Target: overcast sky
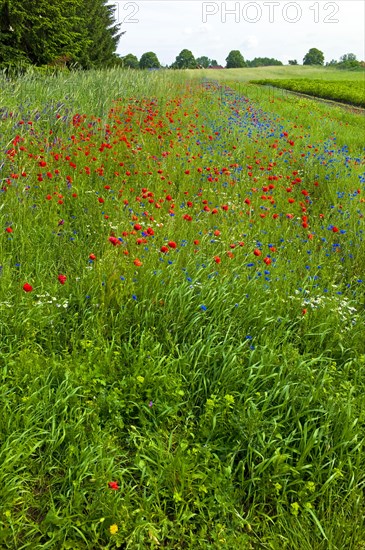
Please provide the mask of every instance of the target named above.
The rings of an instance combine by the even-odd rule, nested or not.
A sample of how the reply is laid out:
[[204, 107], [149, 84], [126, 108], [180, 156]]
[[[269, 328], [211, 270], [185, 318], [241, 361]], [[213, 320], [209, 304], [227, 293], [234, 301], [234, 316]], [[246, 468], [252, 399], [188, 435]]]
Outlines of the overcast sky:
[[251, 60], [255, 57], [273, 57], [287, 64], [289, 59], [297, 59], [301, 65], [304, 56], [313, 46], [324, 52], [326, 62], [338, 58], [345, 53], [354, 53], [360, 61], [365, 59], [365, 2], [361, 0], [338, 0], [334, 2], [323, 0], [300, 0], [296, 1], [264, 0], [238, 2], [230, 1], [225, 2], [193, 0], [144, 0], [128, 1], [109, 0], [116, 8], [116, 16], [126, 34], [121, 38], [118, 49], [120, 56], [131, 52], [139, 58], [145, 51], [152, 51], [156, 53], [162, 65], [171, 64], [182, 49], [187, 48], [197, 57], [205, 55], [223, 65], [230, 50], [240, 50], [245, 59]]

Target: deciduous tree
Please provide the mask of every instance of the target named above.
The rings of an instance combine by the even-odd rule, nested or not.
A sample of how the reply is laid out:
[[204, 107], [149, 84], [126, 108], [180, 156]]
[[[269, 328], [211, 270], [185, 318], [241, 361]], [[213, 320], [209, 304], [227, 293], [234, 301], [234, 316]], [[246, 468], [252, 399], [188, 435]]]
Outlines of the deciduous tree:
[[139, 63], [138, 58], [134, 55], [130, 53], [125, 56], [121, 58], [122, 64], [122, 66], [127, 68], [138, 69], [139, 67]]
[[356, 69], [361, 67], [361, 63], [357, 60], [356, 55], [352, 53], [347, 53], [349, 54], [345, 54], [340, 57], [340, 61], [337, 66], [340, 69]]
[[172, 64], [172, 68], [183, 69], [193, 69], [197, 67], [197, 61], [196, 61], [194, 56], [191, 51], [187, 49], [183, 49], [176, 57], [176, 61]]
[[240, 51], [236, 50], [231, 50], [226, 59], [226, 68], [241, 68], [246, 66], [245, 60], [244, 59]]
[[141, 57], [139, 63], [140, 68], [143, 69], [160, 68], [160, 64], [156, 54], [153, 52], [145, 52]]
[[250, 61], [246, 61], [247, 66], [250, 67], [275, 66], [280, 66], [284, 64], [281, 61], [274, 58], [262, 57], [257, 57]]
[[311, 48], [307, 53], [304, 58], [303, 61], [303, 65], [323, 65], [324, 63], [324, 56], [323, 52], [316, 48]]
[[199, 66], [203, 68], [215, 67], [219, 65], [215, 59], [210, 59], [209, 57], [205, 56], [201, 56], [195, 59], [198, 65]]

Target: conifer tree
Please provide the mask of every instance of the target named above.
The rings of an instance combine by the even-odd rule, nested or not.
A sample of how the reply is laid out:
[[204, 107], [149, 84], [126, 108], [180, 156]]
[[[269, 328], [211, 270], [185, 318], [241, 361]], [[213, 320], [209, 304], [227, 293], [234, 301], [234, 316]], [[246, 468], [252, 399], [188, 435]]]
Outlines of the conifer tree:
[[26, 63], [40, 66], [61, 63], [74, 63], [82, 68], [102, 67], [112, 63], [116, 58], [115, 52], [121, 35], [120, 26], [115, 19], [115, 8], [107, 4], [108, 0], [59, 0], [51, 2], [47, 0], [0, 0], [0, 65], [9, 64]]
[[[0, 62], [22, 59], [34, 65], [44, 65], [52, 63], [61, 57], [76, 58], [85, 45], [85, 40], [79, 29], [79, 21], [76, 11], [81, 0], [57, 0], [57, 2], [50, 2], [46, 0], [41, 0], [26, 2], [22, 0], [2, 0], [0, 5], [1, 23], [0, 46]], [[14, 57], [9, 58], [12, 50]]]
[[103, 67], [112, 64], [115, 57], [115, 52], [120, 38], [124, 32], [120, 32], [120, 25], [115, 18], [115, 8], [107, 3], [107, 0], [82, 0], [82, 4], [78, 12], [82, 21], [82, 29], [87, 41], [87, 45], [80, 56], [80, 65], [86, 68], [94, 68]]

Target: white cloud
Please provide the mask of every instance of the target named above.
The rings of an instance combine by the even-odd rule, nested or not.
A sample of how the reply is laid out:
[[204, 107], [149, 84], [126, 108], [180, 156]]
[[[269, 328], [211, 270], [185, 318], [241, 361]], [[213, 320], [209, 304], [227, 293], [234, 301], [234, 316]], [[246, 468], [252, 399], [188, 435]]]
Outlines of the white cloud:
[[198, 30], [199, 33], [206, 33], [206, 34], [214, 32], [213, 31], [213, 27], [208, 23], [201, 23], [203, 24], [199, 25]]
[[258, 44], [259, 46], [259, 41], [257, 37], [252, 35], [246, 37], [241, 44], [241, 48], [245, 50], [249, 50], [257, 48]]

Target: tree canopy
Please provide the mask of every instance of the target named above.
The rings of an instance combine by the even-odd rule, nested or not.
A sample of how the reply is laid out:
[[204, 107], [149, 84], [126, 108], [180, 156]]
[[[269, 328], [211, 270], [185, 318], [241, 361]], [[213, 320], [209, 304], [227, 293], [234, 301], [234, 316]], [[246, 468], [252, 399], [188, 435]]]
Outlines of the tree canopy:
[[324, 56], [323, 52], [316, 48], [311, 48], [307, 53], [304, 58], [303, 61], [303, 65], [323, 65], [324, 63]]
[[139, 67], [142, 69], [151, 69], [160, 68], [160, 64], [156, 54], [153, 52], [145, 52], [141, 57], [139, 63]]
[[226, 68], [241, 68], [246, 66], [245, 60], [244, 59], [240, 51], [236, 50], [231, 50], [226, 59]]
[[196, 59], [197, 65], [203, 68], [208, 68], [210, 65], [210, 59], [206, 56], [201, 56], [197, 58]]
[[120, 25], [116, 23], [114, 15], [115, 8], [108, 4], [108, 0], [59, 0], [52, 2], [45, 0], [39, 0], [32, 2], [24, 2], [24, 0], [0, 0], [0, 65], [15, 64], [21, 62], [38, 66], [56, 64], [61, 60], [65, 63], [73, 63], [83, 68], [102, 67], [113, 62], [117, 45], [121, 35]]
[[348, 53], [341, 56], [337, 68], [342, 69], [356, 69], [361, 67], [361, 62], [357, 60], [356, 55], [352, 53]]
[[343, 54], [340, 58], [340, 62], [349, 62], [356, 61], [357, 59], [355, 54], [351, 53], [346, 53], [348, 54]]
[[139, 67], [139, 62], [137, 57], [133, 54], [130, 53], [121, 58], [122, 64], [122, 66], [127, 68], [138, 69]]
[[176, 61], [172, 64], [172, 68], [181, 69], [193, 69], [197, 67], [197, 61], [196, 61], [194, 56], [191, 51], [187, 49], [183, 49], [176, 57]]
[[206, 56], [201, 56], [197, 58], [196, 59], [197, 65], [202, 68], [217, 67], [218, 65], [217, 61]]
[[254, 67], [273, 66], [279, 66], [283, 65], [283, 63], [277, 59], [265, 57], [258, 57], [249, 62], [247, 59], [246, 63], [248, 67]]
[[81, 4], [78, 12], [79, 20], [81, 20], [81, 25], [80, 29], [87, 38], [87, 46], [80, 57], [81, 65], [86, 68], [95, 68], [110, 65], [113, 61], [114, 55], [120, 38], [123, 33], [120, 32], [120, 24], [116, 23], [114, 13], [115, 7], [108, 4], [108, 0], [81, 0]]
[[334, 67], [338, 69], [351, 70], [356, 70], [364, 68], [364, 62], [358, 61], [356, 55], [352, 53], [348, 53], [341, 56], [339, 61], [333, 59], [329, 62], [326, 63], [326, 66]]

